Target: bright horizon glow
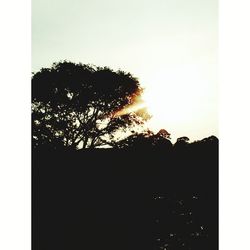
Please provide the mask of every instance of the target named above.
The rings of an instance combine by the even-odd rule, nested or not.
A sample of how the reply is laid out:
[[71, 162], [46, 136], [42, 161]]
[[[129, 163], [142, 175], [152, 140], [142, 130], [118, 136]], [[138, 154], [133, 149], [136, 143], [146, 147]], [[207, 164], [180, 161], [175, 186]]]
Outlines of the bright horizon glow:
[[[148, 123], [149, 128], [156, 132], [162, 128], [166, 128], [166, 124], [172, 127], [176, 126], [180, 126], [184, 124], [194, 124], [199, 122], [198, 119], [199, 115], [205, 108], [202, 104], [206, 98], [206, 94], [209, 88], [209, 83], [200, 73], [198, 66], [181, 66], [163, 71], [156, 72], [147, 78], [149, 80], [144, 82], [145, 90], [142, 98], [144, 101], [149, 113], [152, 117]], [[155, 81], [157, 83], [157, 87], [153, 86]], [[173, 139], [177, 139], [175, 135]]]
[[[198, 77], [196, 72], [194, 72], [190, 69], [185, 68], [181, 69], [179, 68], [174, 72], [156, 72], [156, 74], [151, 77], [153, 78], [148, 81], [148, 84], [145, 83], [145, 92], [143, 98], [150, 113], [153, 117], [153, 119], [157, 120], [159, 124], [169, 121], [176, 122], [183, 122], [189, 117], [193, 115], [197, 112], [195, 103], [198, 101], [199, 97], [193, 95], [192, 91], [199, 89], [199, 85], [201, 81]], [[158, 84], [156, 89], [153, 84], [149, 84], [155, 82]], [[194, 96], [191, 99], [190, 96]]]
[[52, 63], [64, 60], [68, 60], [73, 62], [101, 66], [107, 66], [115, 70], [123, 70], [129, 72], [139, 79], [140, 84], [146, 89], [142, 97], [153, 118], [146, 124], [155, 132], [163, 127], [170, 133], [173, 143], [178, 137], [187, 136], [191, 141], [202, 139], [211, 135], [218, 136], [217, 108], [218, 104], [217, 67], [217, 42], [218, 18], [217, 14], [218, 6], [217, 0], [157, 0], [153, 1], [145, 0], [108, 0], [104, 1], [96, 0], [33, 0], [32, 11], [32, 71], [36, 72], [43, 67], [51, 67]]

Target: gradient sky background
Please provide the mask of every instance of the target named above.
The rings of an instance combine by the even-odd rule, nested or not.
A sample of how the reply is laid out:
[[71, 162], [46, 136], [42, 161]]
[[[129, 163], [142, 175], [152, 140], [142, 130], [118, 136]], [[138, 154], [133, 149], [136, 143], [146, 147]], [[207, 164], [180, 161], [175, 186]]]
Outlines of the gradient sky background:
[[127, 71], [139, 78], [141, 85], [145, 87], [145, 100], [148, 105], [153, 117], [149, 124], [150, 128], [156, 131], [162, 127], [170, 131], [173, 142], [180, 136], [188, 136], [192, 141], [212, 135], [218, 136], [218, 120], [217, 116], [218, 96], [217, 63], [217, 51], [218, 11], [217, 0], [108, 0], [32, 0], [32, 71], [36, 72], [42, 67], [49, 67], [54, 62], [66, 59], [75, 62], [89, 63], [99, 66], [108, 66], [115, 70], [120, 69]]

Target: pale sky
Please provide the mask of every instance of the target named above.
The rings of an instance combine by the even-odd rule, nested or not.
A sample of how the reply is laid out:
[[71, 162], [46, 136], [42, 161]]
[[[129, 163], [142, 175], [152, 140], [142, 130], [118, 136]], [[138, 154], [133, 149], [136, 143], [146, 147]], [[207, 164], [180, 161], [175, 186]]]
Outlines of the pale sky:
[[52, 63], [66, 59], [75, 62], [89, 63], [99, 66], [108, 66], [115, 70], [119, 69], [127, 71], [138, 77], [141, 84], [146, 89], [144, 98], [153, 116], [149, 124], [150, 128], [156, 131], [161, 128], [165, 128], [171, 135], [173, 143], [178, 137], [187, 136], [193, 141], [212, 135], [218, 136], [218, 119], [217, 115], [218, 97], [217, 60], [218, 4], [216, 0], [101, 0], [32, 0], [32, 71], [36, 72], [42, 67], [50, 67]]

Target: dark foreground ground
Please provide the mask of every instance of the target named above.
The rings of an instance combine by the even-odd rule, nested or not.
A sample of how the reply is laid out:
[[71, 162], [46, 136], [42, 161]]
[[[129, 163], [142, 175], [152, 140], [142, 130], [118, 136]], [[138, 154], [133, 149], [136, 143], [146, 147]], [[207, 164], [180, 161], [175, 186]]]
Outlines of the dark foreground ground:
[[32, 202], [33, 208], [32, 219], [32, 238], [33, 250], [136, 250], [153, 250], [157, 249], [170, 250], [186, 249], [195, 250], [218, 250], [218, 144], [196, 148], [168, 152], [152, 150], [142, 151], [102, 150], [71, 152], [33, 151], [32, 178]]

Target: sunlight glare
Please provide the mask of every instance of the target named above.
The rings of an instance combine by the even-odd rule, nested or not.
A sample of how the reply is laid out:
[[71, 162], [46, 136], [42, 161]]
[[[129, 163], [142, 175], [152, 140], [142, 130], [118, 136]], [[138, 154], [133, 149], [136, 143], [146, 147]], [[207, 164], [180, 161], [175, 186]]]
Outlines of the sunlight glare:
[[181, 124], [184, 125], [198, 115], [199, 107], [206, 90], [206, 80], [202, 78], [196, 67], [189, 67], [185, 67], [173, 68], [167, 71], [159, 71], [155, 74], [147, 77], [142, 83], [145, 89], [144, 93], [142, 97], [144, 101], [149, 113], [152, 117], [148, 124], [151, 129], [155, 131], [161, 128], [168, 128], [168, 126], [177, 126]]

